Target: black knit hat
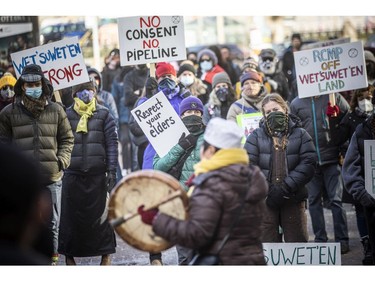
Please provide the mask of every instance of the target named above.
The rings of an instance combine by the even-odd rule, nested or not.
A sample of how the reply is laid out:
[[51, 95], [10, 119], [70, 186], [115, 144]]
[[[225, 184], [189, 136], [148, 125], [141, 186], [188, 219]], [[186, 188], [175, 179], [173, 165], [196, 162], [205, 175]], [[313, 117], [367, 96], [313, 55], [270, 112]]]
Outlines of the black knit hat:
[[189, 71], [193, 73], [195, 75], [196, 75], [196, 71], [194, 66], [188, 63], [184, 63], [186, 64], [181, 65], [177, 73], [177, 77], [178, 77], [185, 71]]
[[44, 74], [40, 66], [35, 64], [30, 64], [32, 65], [26, 65], [23, 70], [20, 77], [23, 81], [28, 82], [34, 82], [41, 81], [44, 76]]

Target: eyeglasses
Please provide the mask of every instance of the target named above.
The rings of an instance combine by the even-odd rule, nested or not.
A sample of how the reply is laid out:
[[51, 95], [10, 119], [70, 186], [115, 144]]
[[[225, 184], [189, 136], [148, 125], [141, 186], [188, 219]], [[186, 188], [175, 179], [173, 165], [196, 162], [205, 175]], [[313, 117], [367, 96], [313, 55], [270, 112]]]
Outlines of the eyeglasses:
[[203, 62], [207, 61], [208, 62], [212, 60], [210, 59], [202, 59], [199, 61]]

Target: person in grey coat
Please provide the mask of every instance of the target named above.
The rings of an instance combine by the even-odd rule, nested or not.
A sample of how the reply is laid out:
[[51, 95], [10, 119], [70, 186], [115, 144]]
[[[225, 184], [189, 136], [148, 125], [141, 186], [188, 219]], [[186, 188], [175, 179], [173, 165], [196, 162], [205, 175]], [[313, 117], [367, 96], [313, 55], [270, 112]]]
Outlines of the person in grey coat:
[[335, 145], [331, 142], [331, 137], [329, 125], [329, 115], [337, 114], [341, 112], [345, 114], [349, 109], [349, 104], [340, 93], [334, 93], [335, 105], [335, 112], [328, 111], [330, 104], [329, 99], [329, 95], [321, 95], [305, 98], [301, 98], [297, 97], [292, 101], [290, 106], [291, 112], [301, 119], [303, 128], [310, 134], [314, 141], [318, 162], [315, 174], [311, 181], [307, 184], [308, 190], [308, 202], [314, 235], [315, 235], [314, 242], [327, 242], [329, 238], [327, 234], [323, 209], [323, 194], [326, 194], [332, 214], [334, 225], [334, 241], [341, 243], [341, 253], [344, 254], [349, 251], [349, 240], [346, 213], [342, 205], [342, 201], [343, 183], [341, 175], [341, 168], [339, 164], [339, 146]]

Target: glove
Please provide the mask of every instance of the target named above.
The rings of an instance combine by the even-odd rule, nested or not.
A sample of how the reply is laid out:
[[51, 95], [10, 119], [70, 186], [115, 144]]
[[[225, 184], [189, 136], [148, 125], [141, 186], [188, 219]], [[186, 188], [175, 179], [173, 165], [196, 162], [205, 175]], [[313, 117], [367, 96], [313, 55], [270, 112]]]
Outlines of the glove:
[[185, 137], [185, 133], [183, 133], [180, 138], [178, 144], [185, 150], [186, 150], [194, 146], [195, 146], [196, 142], [197, 142], [198, 136], [196, 136], [192, 134], [190, 134]]
[[337, 105], [331, 106], [331, 104], [332, 103], [328, 102], [328, 106], [326, 111], [326, 115], [329, 117], [337, 117], [340, 112], [340, 110], [338, 106]]
[[147, 97], [151, 97], [153, 94], [153, 93], [158, 86], [157, 80], [153, 77], [148, 77], [146, 81], [145, 88]]
[[106, 184], [108, 192], [109, 192], [113, 189], [116, 184], [117, 180], [116, 171], [108, 171], [107, 174], [106, 180]]
[[142, 205], [138, 207], [138, 214], [140, 214], [142, 222], [149, 225], [152, 225], [152, 223], [155, 217], [158, 213], [159, 212], [158, 208], [154, 208], [146, 211], [144, 211], [144, 205]]
[[359, 199], [360, 204], [364, 206], [365, 207], [375, 207], [375, 200], [368, 192], [364, 192]]
[[293, 197], [292, 193], [289, 192], [286, 188], [286, 187], [280, 184], [281, 185], [271, 185], [269, 191], [268, 195], [266, 199], [266, 203], [270, 208], [277, 209], [281, 208], [285, 203], [289, 201], [289, 199]]

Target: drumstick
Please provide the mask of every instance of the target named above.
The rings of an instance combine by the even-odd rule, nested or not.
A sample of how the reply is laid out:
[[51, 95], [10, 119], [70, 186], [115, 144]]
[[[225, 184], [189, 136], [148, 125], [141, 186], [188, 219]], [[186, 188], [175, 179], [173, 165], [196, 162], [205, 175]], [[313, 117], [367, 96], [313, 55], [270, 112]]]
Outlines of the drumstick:
[[[182, 192], [183, 191], [178, 190], [172, 193], [163, 200], [153, 205], [144, 210], [146, 211], [156, 208], [163, 204], [168, 202], [176, 198], [181, 196]], [[139, 215], [138, 213], [130, 213], [121, 217], [111, 220], [110, 223], [114, 228], [131, 219]]]

